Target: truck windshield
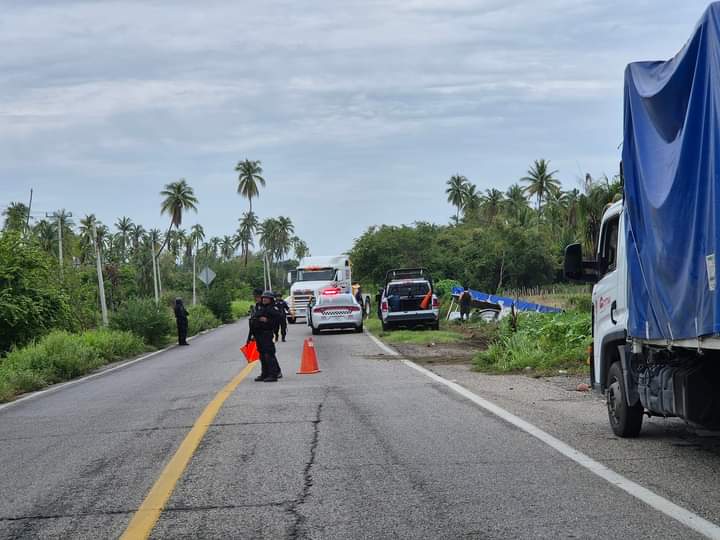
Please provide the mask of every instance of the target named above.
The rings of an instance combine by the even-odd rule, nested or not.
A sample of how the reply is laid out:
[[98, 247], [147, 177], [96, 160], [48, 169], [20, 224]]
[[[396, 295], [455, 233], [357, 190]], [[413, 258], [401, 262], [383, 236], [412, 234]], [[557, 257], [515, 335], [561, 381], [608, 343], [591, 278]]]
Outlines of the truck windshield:
[[297, 270], [297, 277], [296, 281], [300, 282], [303, 281], [332, 281], [335, 277], [335, 269], [329, 268], [330, 269], [307, 270]]

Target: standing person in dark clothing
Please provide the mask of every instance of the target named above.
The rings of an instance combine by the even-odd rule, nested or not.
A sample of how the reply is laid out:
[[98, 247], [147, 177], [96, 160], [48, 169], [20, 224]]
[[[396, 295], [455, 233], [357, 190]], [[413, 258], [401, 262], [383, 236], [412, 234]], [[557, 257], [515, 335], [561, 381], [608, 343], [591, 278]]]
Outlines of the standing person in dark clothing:
[[366, 310], [363, 296], [361, 287], [358, 287], [356, 292], [355, 295], [355, 299], [358, 303], [361, 309], [362, 314], [364, 319], [366, 315]]
[[461, 321], [465, 320], [469, 321], [472, 299], [471, 293], [469, 291], [467, 286], [465, 286], [463, 291], [460, 296], [459, 300], [460, 306], [460, 317]]
[[250, 334], [248, 337], [248, 343], [253, 337], [256, 341], [259, 353], [260, 352], [261, 374], [254, 380], [258, 382], [276, 382], [282, 376], [280, 370], [279, 364], [275, 355], [276, 351], [273, 339], [274, 330], [279, 323], [279, 312], [274, 306], [274, 294], [270, 291], [264, 291], [261, 296], [261, 303], [257, 305], [252, 314], [250, 320]]
[[288, 328], [287, 317], [290, 311], [289, 305], [285, 301], [280, 293], [276, 293], [275, 300], [275, 306], [281, 316], [279, 324], [279, 328], [275, 332], [275, 341], [278, 342], [278, 334], [281, 334], [282, 342], [286, 342], [287, 330]]
[[178, 336], [178, 345], [183, 346], [188, 346], [187, 340], [188, 326], [188, 313], [184, 306], [183, 302], [181, 298], [176, 298], [175, 302], [174, 311], [177, 326]]

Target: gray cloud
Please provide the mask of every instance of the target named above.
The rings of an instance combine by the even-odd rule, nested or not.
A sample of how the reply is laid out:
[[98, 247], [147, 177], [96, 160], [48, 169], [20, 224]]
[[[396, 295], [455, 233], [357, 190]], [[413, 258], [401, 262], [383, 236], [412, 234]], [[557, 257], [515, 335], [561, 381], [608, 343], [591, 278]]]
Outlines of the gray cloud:
[[483, 188], [507, 186], [521, 176], [533, 158], [551, 158], [569, 187], [586, 171], [611, 174], [617, 166], [621, 127], [622, 73], [627, 61], [670, 57], [683, 45], [706, 2], [588, 0], [505, 1], [435, 0], [344, 2], [99, 2], [4, 2], [0, 28], [0, 205], [26, 196], [30, 187], [35, 187], [37, 209], [68, 207], [76, 213], [95, 212], [108, 223], [124, 213], [151, 227], [165, 222], [158, 214], [158, 192], [164, 183], [185, 176], [197, 190], [201, 202], [199, 216], [188, 216], [188, 224], [200, 220], [211, 234], [230, 234], [245, 204], [235, 193], [234, 162], [245, 157], [263, 160], [269, 184], [257, 204], [262, 216], [289, 214], [315, 253], [343, 251], [370, 224], [427, 220], [446, 221], [452, 210], [443, 201], [443, 181], [459, 170]]

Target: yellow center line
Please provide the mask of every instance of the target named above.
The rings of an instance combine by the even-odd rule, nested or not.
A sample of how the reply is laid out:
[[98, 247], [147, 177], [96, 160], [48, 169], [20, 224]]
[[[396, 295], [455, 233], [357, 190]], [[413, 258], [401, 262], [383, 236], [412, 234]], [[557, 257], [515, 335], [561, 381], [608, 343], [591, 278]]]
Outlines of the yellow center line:
[[192, 428], [164, 469], [130, 522], [120, 540], [128, 540], [145, 539], [149, 537], [165, 505], [172, 494], [179, 479], [183, 473], [202, 439], [225, 401], [252, 370], [257, 362], [250, 363], [226, 385], [213, 399], [206, 407], [194, 424]]

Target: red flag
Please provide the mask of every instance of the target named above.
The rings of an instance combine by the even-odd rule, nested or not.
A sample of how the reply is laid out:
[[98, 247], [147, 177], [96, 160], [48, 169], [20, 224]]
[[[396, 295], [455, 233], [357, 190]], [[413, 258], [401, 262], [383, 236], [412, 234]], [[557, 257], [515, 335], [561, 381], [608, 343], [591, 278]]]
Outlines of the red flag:
[[256, 361], [260, 359], [260, 355], [258, 350], [257, 345], [255, 340], [252, 340], [240, 348], [248, 363]]

